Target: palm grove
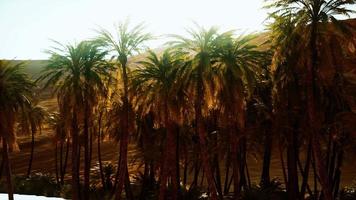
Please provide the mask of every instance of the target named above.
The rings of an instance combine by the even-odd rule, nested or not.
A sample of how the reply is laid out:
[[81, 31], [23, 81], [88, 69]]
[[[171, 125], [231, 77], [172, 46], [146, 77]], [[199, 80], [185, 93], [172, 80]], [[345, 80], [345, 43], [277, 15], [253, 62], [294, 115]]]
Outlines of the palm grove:
[[[90, 199], [92, 190], [91, 180], [92, 152], [98, 150], [101, 187], [96, 189], [107, 198], [120, 199], [196, 199], [204, 192], [211, 199], [257, 199], [256, 195], [268, 199], [337, 199], [341, 193], [340, 183], [344, 149], [351, 142], [351, 133], [355, 131], [351, 119], [355, 119], [347, 100], [343, 85], [345, 78], [337, 62], [332, 64], [335, 69], [332, 84], [326, 84], [318, 70], [322, 59], [321, 52], [326, 43], [330, 25], [334, 28], [337, 42], [347, 44], [350, 37], [354, 32], [350, 26], [337, 20], [335, 17], [352, 13], [347, 6], [356, 3], [354, 0], [271, 0], [266, 3], [270, 12], [267, 38], [260, 42], [260, 34], [236, 36], [233, 31], [221, 32], [214, 27], [208, 29], [198, 26], [187, 30], [189, 36], [169, 35], [170, 40], [164, 50], [156, 51], [145, 49], [145, 43], [155, 37], [146, 33], [142, 24], [131, 28], [127, 22], [119, 25], [115, 34], [102, 29], [97, 31], [98, 37], [72, 45], [61, 45], [48, 51], [50, 58], [48, 64], [37, 79], [33, 82], [23, 71], [23, 64], [14, 65], [5, 61], [0, 62], [0, 128], [3, 154], [1, 168], [5, 172], [9, 199], [14, 199], [9, 154], [15, 145], [17, 128], [32, 138], [32, 147], [26, 176], [31, 177], [31, 168], [35, 146], [34, 137], [46, 122], [55, 132], [56, 180], [60, 188], [70, 182], [72, 199]], [[101, 142], [108, 139], [118, 143], [118, 161], [114, 175], [108, 178], [101, 157]], [[57, 97], [59, 113], [49, 113], [39, 105], [36, 98], [39, 88], [51, 89]], [[256, 185], [252, 185], [247, 159], [248, 155], [262, 152], [262, 166], [260, 182]], [[130, 174], [128, 169], [128, 148], [132, 143], [139, 151], [140, 175]], [[270, 178], [271, 153], [278, 152], [283, 173], [280, 181]], [[70, 181], [65, 180], [66, 170], [70, 171]], [[141, 178], [133, 182], [133, 176]]]

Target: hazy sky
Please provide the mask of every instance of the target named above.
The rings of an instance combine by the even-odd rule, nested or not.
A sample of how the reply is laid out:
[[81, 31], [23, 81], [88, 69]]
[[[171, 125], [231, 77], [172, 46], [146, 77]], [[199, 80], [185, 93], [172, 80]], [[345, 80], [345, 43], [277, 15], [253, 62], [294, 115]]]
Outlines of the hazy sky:
[[[266, 16], [266, 11], [262, 8], [263, 4], [263, 0], [0, 0], [0, 59], [43, 59], [49, 57], [43, 51], [53, 45], [51, 39], [64, 43], [78, 41], [95, 36], [94, 30], [100, 26], [108, 29], [112, 28], [114, 24], [124, 20], [129, 17], [132, 24], [144, 21], [147, 26], [147, 30], [157, 35], [173, 33], [178, 34], [184, 34], [184, 28], [193, 25], [192, 20], [205, 27], [216, 25], [223, 30], [236, 29], [243, 31], [254, 31], [263, 30], [263, 22]], [[152, 47], [160, 45], [158, 41], [151, 45]]]

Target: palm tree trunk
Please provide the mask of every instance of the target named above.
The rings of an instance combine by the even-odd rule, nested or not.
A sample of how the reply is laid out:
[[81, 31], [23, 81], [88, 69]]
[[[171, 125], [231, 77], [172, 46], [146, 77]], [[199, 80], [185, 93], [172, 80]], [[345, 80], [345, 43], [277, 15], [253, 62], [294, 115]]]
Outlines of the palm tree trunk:
[[62, 183], [63, 182], [62, 177], [64, 177], [63, 172], [63, 158], [64, 142], [62, 138], [60, 140], [60, 151], [59, 156], [60, 154], [59, 163], [59, 169], [60, 183]]
[[[117, 164], [117, 168], [115, 176], [113, 188], [112, 195], [114, 195], [116, 191], [115, 191], [117, 187], [119, 180], [119, 172], [121, 168], [120, 169], [121, 159], [121, 147], [119, 151], [120, 152], [119, 155], [118, 163]], [[120, 143], [121, 145], [121, 142]]]
[[82, 148], [80, 143], [79, 142], [78, 151], [78, 158], [76, 162], [77, 162], [78, 167], [78, 171], [77, 173], [78, 175], [77, 180], [78, 178], [78, 182], [77, 185], [78, 183], [79, 193], [79, 199], [82, 199], [82, 194], [83, 190], [80, 182], [81, 164], [81, 148]]
[[227, 195], [229, 192], [228, 188], [229, 180], [230, 165], [230, 159], [231, 153], [229, 152], [227, 152], [225, 164], [225, 173], [224, 188], [224, 195]]
[[84, 121], [84, 198], [85, 200], [89, 199], [89, 193], [90, 173], [89, 148], [89, 109], [88, 100], [85, 100]]
[[59, 172], [58, 167], [58, 143], [56, 140], [55, 145], [54, 156], [55, 164], [54, 162], [55, 166], [55, 172], [57, 184], [59, 184], [60, 180], [59, 182], [59, 175], [58, 170]]
[[3, 159], [1, 160], [0, 171], [0, 179], [1, 181], [4, 169], [4, 165], [5, 163]]
[[309, 139], [307, 151], [307, 154], [305, 166], [303, 172], [303, 176], [301, 188], [300, 199], [303, 200], [304, 200], [304, 196], [307, 188], [309, 173], [311, 158], [312, 151], [311, 146], [312, 144], [310, 139]]
[[184, 188], [185, 188], [187, 184], [188, 168], [188, 157], [186, 149], [184, 152], [184, 162], [183, 177], [183, 184]]
[[99, 130], [98, 134], [97, 143], [98, 159], [100, 172], [100, 175], [102, 186], [105, 190], [106, 187], [105, 183], [105, 179], [104, 175], [102, 162], [101, 149], [101, 129], [99, 124]]
[[[120, 154], [119, 167], [120, 169], [118, 175], [119, 184], [118, 185], [116, 195], [116, 200], [120, 200], [122, 191], [125, 184], [125, 177], [126, 179], [125, 173], [127, 173], [127, 156], [128, 148], [129, 126], [129, 110], [128, 89], [128, 78], [126, 68], [126, 61], [123, 62], [121, 62], [122, 68], [122, 75], [124, 86], [123, 107], [124, 111], [123, 122], [123, 130], [122, 137], [120, 143]], [[126, 186], [130, 187], [130, 183]]]
[[[217, 191], [220, 199], [223, 199], [222, 184], [220, 170], [219, 156], [219, 152], [217, 150], [214, 155], [214, 166], [215, 176]], [[213, 139], [215, 144], [214, 144], [216, 149], [218, 149], [218, 134], [214, 134], [214, 139]]]
[[150, 168], [149, 166], [150, 170], [150, 176], [149, 174], [150, 178], [150, 182], [153, 183], [155, 182], [155, 165], [154, 161], [151, 161], [150, 164]]
[[314, 181], [313, 179], [314, 185], [314, 198], [315, 200], [319, 199], [318, 196], [319, 195], [318, 192], [318, 177], [316, 167], [315, 160], [315, 156], [313, 150], [312, 151], [312, 165], [313, 169]]
[[[200, 149], [198, 148], [198, 145], [194, 144], [196, 151], [194, 151], [195, 155], [194, 164], [194, 173], [193, 180], [190, 186], [190, 190], [191, 189], [195, 187], [197, 187], [198, 183], [198, 179], [201, 167], [201, 163], [200, 165], [198, 158], [199, 160], [199, 154]], [[197, 151], [198, 149], [199, 149], [199, 151]]]
[[238, 167], [239, 169], [238, 162], [238, 155], [237, 151], [238, 145], [237, 137], [233, 132], [237, 130], [235, 130], [236, 126], [234, 129], [232, 127], [230, 130], [231, 152], [232, 163], [233, 175], [234, 193], [235, 199], [238, 199], [239, 193], [239, 172]]
[[[245, 154], [245, 168], [246, 172], [247, 186], [249, 188], [251, 188], [251, 179], [249, 170], [248, 166], [247, 157]], [[246, 153], [247, 155], [247, 152]]]
[[318, 64], [317, 41], [317, 22], [312, 22], [311, 27], [311, 40], [310, 38], [311, 46], [310, 44], [311, 50], [311, 65], [307, 65], [307, 76], [306, 80], [307, 92], [307, 104], [308, 112], [309, 124], [312, 134], [312, 147], [315, 154], [315, 159], [316, 163], [317, 171], [320, 177], [322, 188], [323, 186], [323, 195], [326, 200], [332, 200], [332, 195], [327, 175], [326, 169], [324, 164], [320, 147], [319, 130], [319, 125], [316, 120], [315, 105], [315, 100], [314, 96], [316, 91], [316, 86], [315, 81], [316, 75], [316, 71]]
[[[178, 197], [179, 181], [179, 177], [177, 171], [179, 171], [179, 157], [178, 158], [177, 155], [178, 147], [177, 141], [177, 137], [175, 133], [176, 132], [178, 132], [177, 128], [174, 128], [172, 122], [170, 122], [171, 130], [171, 137], [169, 142], [170, 144], [170, 149], [169, 151], [171, 155], [170, 158], [169, 163], [170, 173], [172, 188], [172, 200], [176, 200]], [[178, 151], [178, 156], [179, 156], [179, 152]]]
[[205, 176], [205, 172], [203, 168], [200, 184], [200, 188], [202, 188], [204, 183]]
[[284, 159], [284, 154], [283, 156], [284, 151], [283, 151], [281, 138], [279, 138], [279, 151], [281, 166], [282, 167], [283, 179], [286, 186], [288, 185], [288, 180], [286, 170]]
[[240, 167], [239, 165], [240, 180], [239, 187], [239, 192], [243, 191], [242, 190], [247, 188], [247, 182], [245, 173], [246, 165], [246, 139], [244, 136], [241, 140], [239, 147], [240, 150], [238, 155]]
[[106, 189], [105, 180], [103, 169], [102, 161], [101, 148], [101, 141], [102, 133], [101, 135], [102, 129], [101, 125], [102, 121], [103, 111], [100, 111], [99, 115], [98, 124], [98, 128], [97, 145], [97, 149], [98, 157], [99, 167], [100, 175], [102, 186], [105, 190]]
[[176, 165], [176, 183], [178, 187], [178, 194], [180, 191], [180, 179], [181, 181], [180, 176], [180, 129], [178, 125], [176, 128], [176, 159], [175, 157]]
[[78, 161], [79, 157], [79, 132], [78, 128], [76, 111], [73, 112], [72, 131], [71, 129], [72, 133], [72, 158], [71, 156], [72, 162], [71, 161], [72, 166], [72, 199], [75, 200], [79, 200], [79, 165]]
[[8, 199], [10, 200], [14, 200], [14, 195], [13, 188], [12, 177], [11, 166], [9, 158], [8, 145], [7, 140], [4, 138], [2, 138], [3, 148], [3, 161], [5, 164], [5, 170], [7, 178], [7, 187]]
[[31, 151], [30, 155], [28, 168], [27, 173], [27, 177], [29, 177], [31, 172], [33, 157], [34, 152], [35, 140], [35, 133], [32, 129], [31, 134], [32, 132], [31, 137]]
[[90, 136], [89, 143], [89, 170], [91, 167], [92, 160], [93, 154], [93, 141], [94, 137], [93, 136], [93, 130], [91, 130], [89, 136]]
[[[121, 198], [121, 194], [125, 184], [124, 185], [126, 176], [125, 175], [127, 168], [127, 144], [128, 140], [127, 135], [126, 133], [123, 133], [123, 137], [120, 142], [120, 152], [118, 170], [118, 175], [116, 180], [118, 181], [118, 185], [116, 190], [116, 195], [115, 199], [118, 200], [122, 199]], [[124, 130], [123, 132], [125, 132]]]
[[61, 165], [62, 169], [61, 180], [61, 184], [64, 185], [64, 179], [66, 172], [68, 158], [69, 152], [70, 142], [68, 138], [66, 144], [66, 149], [64, 163], [62, 167]]
[[268, 124], [264, 130], [265, 141], [264, 142], [264, 151], [263, 162], [261, 179], [260, 184], [263, 186], [268, 186], [270, 183], [270, 167], [272, 148], [272, 139], [271, 132], [268, 132], [268, 130], [271, 130], [270, 122], [265, 122], [268, 123]]
[[[174, 131], [172, 125], [172, 123], [169, 118], [168, 103], [169, 102], [165, 102], [164, 109], [164, 116], [166, 132], [167, 137], [166, 138], [166, 144], [164, 153], [163, 162], [161, 168], [160, 185], [159, 196], [159, 200], [164, 200], [165, 198], [165, 194], [166, 186], [168, 181], [169, 175], [175, 174], [175, 169], [171, 166], [173, 165], [174, 167], [174, 160], [175, 156], [174, 154], [176, 149], [175, 146], [174, 135]], [[173, 188], [173, 192], [172, 199], [176, 199], [177, 193], [177, 186], [176, 181], [175, 183], [176, 177], [171, 176]], [[167, 100], [168, 96], [166, 96]]]
[[338, 194], [339, 194], [340, 185], [341, 179], [341, 167], [343, 162], [344, 152], [342, 148], [343, 147], [338, 147], [340, 148], [338, 152], [337, 153], [337, 158], [336, 162], [335, 171], [333, 178], [333, 195], [334, 199], [336, 199]]
[[130, 200], [134, 200], [134, 196], [132, 190], [131, 191], [130, 180], [129, 175], [128, 168], [126, 168], [125, 179], [125, 189], [126, 199]]
[[198, 133], [199, 139], [199, 145], [203, 168], [206, 174], [208, 184], [208, 188], [211, 196], [211, 200], [217, 200], [217, 191], [215, 183], [214, 178], [209, 161], [206, 138], [206, 133], [204, 129], [203, 119], [202, 112], [203, 100], [204, 96], [203, 93], [204, 91], [202, 75], [202, 67], [204, 66], [199, 66], [198, 79], [196, 86], [197, 95], [196, 96], [194, 109], [195, 109], [196, 131]]
[[297, 161], [297, 154], [296, 147], [297, 149], [296, 138], [295, 134], [292, 130], [292, 133], [287, 133], [288, 135], [288, 141], [287, 156], [288, 176], [287, 193], [288, 191], [288, 199], [294, 200], [298, 199], [299, 191], [298, 180]]
[[[166, 188], [168, 177], [167, 161], [166, 161], [168, 156], [169, 156], [167, 151], [165, 150], [165, 152], [163, 156], [163, 162], [161, 166], [160, 176], [159, 189], [159, 195], [158, 199], [161, 200], [165, 200]], [[166, 150], [168, 145], [168, 144], [167, 143], [165, 148]]]
[[141, 187], [141, 191], [139, 196], [139, 200], [145, 200], [146, 192], [147, 190], [148, 192], [149, 182], [149, 166], [147, 161], [145, 159], [144, 163], [144, 167], [143, 182]]

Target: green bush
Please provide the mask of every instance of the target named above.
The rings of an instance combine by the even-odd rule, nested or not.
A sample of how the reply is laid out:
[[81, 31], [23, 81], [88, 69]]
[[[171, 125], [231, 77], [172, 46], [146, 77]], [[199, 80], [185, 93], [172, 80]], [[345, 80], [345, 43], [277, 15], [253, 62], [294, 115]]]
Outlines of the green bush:
[[356, 190], [354, 188], [350, 188], [346, 187], [344, 188], [340, 191], [339, 198], [341, 200], [355, 200], [356, 198]]
[[282, 185], [278, 180], [274, 179], [276, 180], [272, 180], [270, 184], [266, 186], [263, 187], [256, 185], [244, 191], [241, 198], [243, 200], [286, 200], [288, 199], [287, 194], [283, 188], [282, 189]]
[[[14, 176], [13, 178], [14, 192], [18, 194], [23, 194], [36, 195], [41, 196], [56, 197], [60, 196], [60, 188], [53, 177], [48, 174], [36, 173], [29, 177], [23, 176]], [[6, 192], [6, 182], [3, 181], [0, 185], [0, 191], [2, 192]]]

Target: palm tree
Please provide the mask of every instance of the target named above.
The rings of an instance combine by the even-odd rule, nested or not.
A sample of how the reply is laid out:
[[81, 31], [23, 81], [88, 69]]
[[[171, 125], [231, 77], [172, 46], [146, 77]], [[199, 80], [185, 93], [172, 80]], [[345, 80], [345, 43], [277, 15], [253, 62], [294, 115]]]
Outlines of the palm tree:
[[[91, 125], [92, 116], [92, 110], [97, 102], [98, 96], [105, 95], [107, 86], [103, 80], [111, 76], [110, 71], [113, 69], [112, 66], [105, 58], [108, 52], [101, 49], [98, 45], [87, 40], [75, 45], [60, 45], [60, 48], [48, 51], [51, 56], [49, 63], [43, 71], [39, 79], [46, 82], [45, 87], [52, 85], [57, 93], [60, 110], [69, 119], [65, 119], [66, 122], [71, 124], [72, 150], [72, 175], [73, 199], [79, 199], [79, 168], [78, 164], [79, 154], [79, 141], [80, 125], [83, 125], [84, 145], [84, 160], [85, 164], [84, 169], [84, 199], [88, 199], [89, 183], [90, 161], [89, 148], [88, 144], [89, 140], [89, 129]], [[83, 120], [81, 124], [81, 119]]]
[[326, 23], [331, 22], [335, 24], [340, 30], [344, 29], [335, 17], [336, 16], [348, 15], [354, 12], [346, 7], [356, 3], [356, 0], [291, 0], [270, 0], [271, 4], [266, 7], [277, 9], [271, 15], [276, 15], [286, 19], [292, 19], [295, 24], [295, 28], [293, 32], [302, 36], [303, 42], [305, 44], [304, 48], [299, 50], [305, 51], [306, 48], [307, 50], [309, 62], [306, 66], [306, 78], [307, 100], [307, 106], [309, 122], [312, 138], [312, 145], [316, 160], [318, 171], [323, 189], [325, 199], [331, 199], [332, 197], [329, 183], [328, 182], [327, 173], [322, 159], [319, 141], [318, 128], [320, 123], [316, 116], [316, 101], [315, 97], [316, 93], [316, 80], [317, 76], [316, 73], [318, 68], [319, 58], [318, 52], [319, 52], [317, 44], [323, 31]]
[[[231, 35], [225, 35], [223, 40], [219, 44], [217, 52], [218, 56], [217, 69], [218, 77], [218, 81], [220, 85], [219, 99], [222, 106], [221, 111], [223, 113], [222, 119], [230, 133], [230, 137], [231, 153], [234, 178], [234, 184], [235, 196], [237, 197], [241, 187], [246, 187], [245, 170], [244, 172], [246, 162], [243, 160], [238, 161], [237, 146], [238, 148], [238, 140], [241, 140], [242, 149], [246, 149], [243, 145], [246, 145], [246, 140], [244, 132], [246, 120], [246, 104], [247, 96], [251, 96], [253, 92], [257, 73], [261, 73], [261, 66], [267, 54], [264, 53], [257, 50], [257, 46], [252, 44], [252, 40], [256, 37], [253, 35], [241, 36], [236, 39], [232, 38]], [[240, 152], [241, 159], [246, 159], [246, 152]], [[237, 166], [239, 162], [241, 166]], [[239, 173], [240, 175], [240, 183], [239, 180]]]
[[20, 115], [20, 124], [21, 130], [25, 133], [31, 134], [31, 151], [30, 155], [28, 168], [27, 172], [27, 176], [29, 177], [31, 173], [32, 164], [34, 152], [35, 142], [35, 135], [38, 129], [39, 131], [40, 135], [42, 130], [42, 126], [48, 115], [48, 114], [45, 108], [41, 106], [34, 102], [28, 102], [30, 103], [26, 104]]
[[[293, 109], [301, 106], [300, 95], [299, 79], [297, 75], [296, 68], [299, 59], [304, 52], [299, 50], [304, 44], [300, 42], [301, 38], [301, 35], [294, 33], [295, 27], [295, 21], [289, 16], [282, 16], [272, 15], [274, 22], [268, 27], [271, 31], [271, 43], [274, 53], [272, 63], [273, 68], [275, 68], [273, 76], [274, 91], [273, 98], [275, 120], [274, 124], [277, 131], [281, 133], [279, 140], [280, 154], [282, 166], [284, 170], [283, 151], [282, 147], [285, 142], [287, 149], [287, 160], [288, 176], [283, 169], [287, 192], [290, 199], [295, 199], [299, 196], [298, 180], [297, 157], [299, 156], [297, 140], [297, 131], [294, 124], [299, 119], [304, 118], [303, 114], [296, 109]], [[308, 172], [308, 167], [305, 167], [306, 175]]]
[[131, 29], [129, 29], [129, 22], [127, 21], [120, 24], [117, 28], [117, 37], [115, 37], [109, 32], [103, 29], [98, 31], [100, 35], [97, 40], [101, 44], [105, 47], [110, 51], [115, 53], [121, 69], [122, 78], [123, 84], [122, 88], [123, 88], [122, 100], [123, 104], [123, 128], [122, 126], [123, 131], [122, 136], [120, 142], [119, 162], [118, 173], [118, 179], [120, 182], [116, 194], [116, 199], [120, 199], [122, 191], [125, 183], [126, 186], [126, 195], [132, 196], [129, 188], [130, 184], [126, 177], [129, 177], [128, 173], [127, 162], [127, 153], [129, 134], [129, 118], [131, 105], [129, 101], [128, 94], [128, 84], [129, 80], [128, 75], [128, 58], [141, 50], [143, 43], [153, 38], [150, 36], [152, 35], [143, 33], [144, 29], [143, 24], [139, 24]]
[[0, 61], [0, 134], [2, 142], [3, 154], [3, 161], [5, 164], [5, 169], [7, 176], [7, 190], [10, 200], [14, 200], [13, 193], [13, 189], [11, 173], [11, 167], [9, 157], [9, 150], [11, 150], [13, 145], [15, 142], [15, 134], [14, 129], [16, 116], [17, 112], [25, 106], [30, 100], [32, 95], [32, 91], [34, 84], [23, 71], [23, 63], [12, 65], [8, 62], [4, 61]]
[[[63, 185], [64, 183], [64, 177], [66, 172], [69, 150], [70, 142], [67, 132], [68, 134], [69, 127], [65, 126], [69, 123], [65, 123], [66, 118], [64, 117], [63, 112], [59, 113], [54, 112], [56, 113], [51, 113], [49, 117], [48, 118], [48, 123], [52, 129], [55, 133], [54, 138], [54, 142], [56, 146], [55, 151], [55, 164], [56, 176], [57, 182]], [[58, 142], [60, 143], [59, 154], [60, 155], [59, 162], [59, 170], [58, 167]], [[66, 147], [65, 151], [64, 160], [63, 159], [64, 144], [66, 141]]]
[[196, 134], [198, 135], [199, 139], [200, 154], [202, 159], [202, 165], [206, 175], [211, 196], [213, 200], [217, 199], [217, 191], [211, 167], [209, 161], [206, 138], [207, 134], [203, 122], [203, 110], [207, 108], [212, 102], [210, 101], [204, 101], [204, 97], [209, 100], [209, 96], [214, 92], [210, 90], [213, 82], [211, 78], [212, 76], [212, 66], [217, 57], [216, 53], [216, 49], [221, 39], [221, 35], [218, 33], [218, 29], [214, 27], [207, 29], [197, 26], [197, 30], [191, 29], [188, 32], [192, 38], [187, 38], [182, 36], [174, 35], [172, 36], [177, 40], [172, 42], [174, 48], [178, 51], [190, 56], [191, 60], [189, 62], [190, 66], [187, 70], [189, 86], [195, 95], [194, 104]]
[[142, 105], [143, 109], [142, 113], [144, 117], [149, 113], [154, 113], [157, 117], [158, 123], [166, 129], [166, 141], [165, 150], [163, 154], [163, 163], [161, 164], [160, 187], [159, 199], [163, 200], [164, 198], [167, 181], [170, 175], [172, 180], [173, 190], [173, 199], [177, 198], [178, 185], [176, 181], [177, 177], [175, 166], [175, 155], [176, 147], [175, 134], [173, 126], [174, 121], [173, 120], [174, 116], [178, 115], [174, 112], [179, 112], [175, 109], [177, 94], [174, 94], [175, 86], [180, 68], [184, 63], [182, 59], [172, 54], [169, 50], [165, 50], [160, 57], [152, 51], [148, 51], [147, 61], [143, 61], [139, 62], [141, 67], [133, 72], [133, 86], [138, 95], [138, 104]]

